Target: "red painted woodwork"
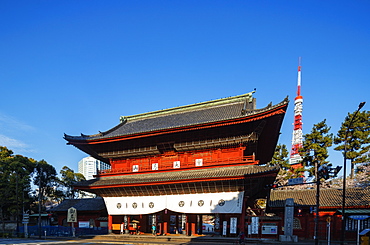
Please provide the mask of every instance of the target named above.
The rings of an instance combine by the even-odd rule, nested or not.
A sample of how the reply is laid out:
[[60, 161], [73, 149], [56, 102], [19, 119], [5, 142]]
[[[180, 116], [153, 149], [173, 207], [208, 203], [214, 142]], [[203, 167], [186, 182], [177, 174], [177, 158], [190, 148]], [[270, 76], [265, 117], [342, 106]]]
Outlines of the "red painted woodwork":
[[112, 233], [112, 222], [113, 224], [112, 219], [112, 215], [109, 215], [108, 213], [108, 233]]
[[[259, 164], [255, 160], [254, 156], [244, 156], [244, 151], [247, 147], [236, 147], [234, 148], [212, 150], [208, 150], [188, 152], [174, 152], [148, 157], [121, 159], [123, 158], [111, 159], [110, 161], [112, 168], [107, 170], [103, 170], [99, 171], [99, 175], [122, 173], [129, 173], [133, 172], [134, 166], [137, 167], [137, 172], [141, 172], [163, 170], [169, 170], [174, 169], [174, 161], [180, 161], [180, 168], [192, 168], [196, 167], [196, 159], [202, 159], [202, 166], [228, 165], [229, 164]], [[158, 163], [158, 169], [153, 170], [152, 164]]]
[[[139, 190], [147, 186], [149, 191], [153, 183], [142, 177], [158, 176], [155, 171], [176, 173], [175, 171], [185, 172], [189, 170], [200, 169], [232, 168], [235, 166], [246, 167], [270, 161], [278, 138], [278, 134], [287, 106], [287, 100], [282, 104], [275, 107], [268, 107], [254, 112], [255, 106], [247, 113], [243, 112], [239, 117], [231, 117], [217, 121], [206, 121], [196, 124], [180, 124], [185, 126], [181, 126], [165, 128], [156, 127], [152, 130], [144, 131], [137, 130], [130, 134], [113, 133], [109, 134], [102, 133], [97, 136], [68, 137], [69, 143], [86, 152], [91, 152], [93, 156], [110, 163], [112, 169], [100, 171], [97, 176], [102, 180], [102, 184], [84, 186], [85, 189], [95, 191], [101, 195], [119, 196], [132, 195], [125, 191], [133, 189], [140, 195], [145, 196]], [[194, 193], [208, 193], [203, 191], [204, 182], [218, 182], [208, 189], [217, 192], [236, 190], [250, 193], [259, 195], [267, 191], [263, 189], [265, 182], [276, 177], [277, 171], [246, 174], [226, 175], [207, 177], [201, 176], [193, 177], [189, 180], [179, 178], [170, 180], [164, 179], [155, 181], [155, 185], [164, 185], [162, 193], [175, 193], [168, 191], [172, 185], [186, 189], [185, 184], [191, 182], [194, 186]], [[163, 210], [156, 213], [157, 221], [157, 233], [162, 235], [172, 231], [173, 225], [168, 210]], [[195, 235], [202, 231], [202, 218], [197, 219], [198, 214], [186, 214], [185, 230], [187, 235]], [[139, 221], [143, 232], [150, 232], [152, 217], [148, 215], [140, 215]], [[244, 197], [242, 214], [237, 214], [238, 220], [238, 230], [245, 230], [246, 203], [247, 197]], [[108, 226], [111, 233], [113, 226], [122, 224], [125, 214], [120, 215], [108, 216]], [[139, 183], [113, 182], [103, 180], [114, 176], [138, 178]], [[230, 221], [230, 217], [235, 217], [236, 214], [219, 214], [219, 222]], [[138, 220], [139, 215], [127, 215], [128, 221]], [[174, 213], [176, 217], [176, 226], [179, 226], [178, 217], [179, 213]], [[225, 181], [225, 190], [221, 181]]]

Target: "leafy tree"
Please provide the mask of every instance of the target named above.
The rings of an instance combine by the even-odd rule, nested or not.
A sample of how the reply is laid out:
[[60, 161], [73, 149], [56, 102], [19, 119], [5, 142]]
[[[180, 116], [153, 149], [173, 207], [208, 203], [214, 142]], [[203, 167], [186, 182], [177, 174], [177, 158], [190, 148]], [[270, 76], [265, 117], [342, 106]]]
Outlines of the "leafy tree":
[[15, 217], [17, 224], [17, 228], [19, 225], [21, 210], [27, 209], [27, 207], [23, 206], [25, 203], [29, 203], [30, 197], [29, 198], [30, 184], [30, 175], [33, 171], [34, 167], [34, 160], [20, 155], [13, 155], [13, 152], [5, 147], [0, 146], [0, 217], [3, 223], [3, 230], [4, 228], [4, 221], [6, 218]]
[[[294, 178], [302, 177], [304, 172], [304, 167], [295, 168], [290, 165], [289, 162], [289, 153], [285, 144], [278, 144], [276, 147], [274, 154], [270, 163], [268, 164], [271, 166], [279, 166], [280, 170], [278, 174], [275, 182], [281, 185], [281, 186], [285, 186], [288, 184], [288, 180]], [[291, 186], [290, 189], [295, 189], [300, 188], [299, 186]]]
[[79, 191], [74, 189], [73, 186], [76, 182], [82, 181], [86, 179], [85, 178], [82, 173], [75, 173], [73, 170], [66, 166], [64, 166], [60, 172], [61, 176], [61, 184], [65, 187], [66, 191], [66, 197], [72, 199], [76, 198], [76, 194], [80, 192]]
[[34, 179], [34, 185], [38, 186], [38, 195], [39, 203], [43, 206], [42, 204], [49, 200], [52, 200], [55, 195], [58, 186], [59, 180], [57, 176], [57, 173], [54, 167], [46, 162], [45, 160], [43, 160], [36, 162], [36, 164], [34, 174], [35, 174]]
[[42, 208], [46, 205], [44, 205], [46, 201], [48, 201], [54, 197], [58, 184], [59, 180], [57, 176], [57, 172], [53, 166], [48, 164], [45, 160], [41, 160], [36, 163], [35, 170], [34, 184], [38, 186], [38, 215], [39, 213], [38, 222], [38, 234], [41, 239], [41, 216]]
[[0, 216], [2, 223], [2, 229], [4, 232], [5, 228], [5, 224], [4, 220], [8, 213], [9, 203], [7, 200], [12, 196], [11, 189], [10, 187], [9, 189], [9, 175], [8, 164], [13, 154], [13, 152], [5, 147], [1, 146], [0, 147]]
[[356, 113], [357, 112], [348, 113], [338, 132], [336, 137], [334, 137], [334, 143], [339, 146], [334, 148], [334, 150], [341, 151], [345, 154], [345, 142], [346, 144], [346, 158], [350, 159], [351, 165], [351, 178], [355, 177], [354, 176], [354, 170], [356, 164], [364, 163], [369, 161], [369, 157], [368, 153], [370, 149], [370, 111], [365, 111]]
[[315, 176], [315, 164], [317, 164], [318, 169], [322, 165], [327, 164], [325, 165], [332, 166], [326, 159], [328, 158], [328, 148], [332, 146], [333, 138], [333, 134], [329, 133], [331, 128], [326, 125], [326, 118], [324, 120], [314, 125], [310, 133], [303, 136], [304, 138], [303, 145], [300, 151], [302, 158], [302, 163], [308, 167], [309, 176]]

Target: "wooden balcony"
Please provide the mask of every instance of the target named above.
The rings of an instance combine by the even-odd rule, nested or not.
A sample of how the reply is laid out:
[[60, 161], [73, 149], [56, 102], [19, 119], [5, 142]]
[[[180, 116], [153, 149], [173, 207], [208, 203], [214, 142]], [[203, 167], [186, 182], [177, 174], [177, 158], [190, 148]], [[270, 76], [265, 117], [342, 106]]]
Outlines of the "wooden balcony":
[[138, 173], [148, 172], [163, 171], [172, 171], [188, 169], [201, 168], [205, 168], [214, 166], [237, 165], [241, 164], [244, 165], [255, 165], [259, 162], [255, 160], [255, 156], [253, 154], [252, 156], [242, 157], [224, 158], [220, 158], [212, 159], [209, 157], [202, 158], [201, 161], [195, 162], [194, 160], [190, 161], [178, 161], [175, 159], [162, 159], [155, 161], [145, 161], [131, 164], [129, 168], [118, 168], [98, 171], [98, 176], [115, 175], [119, 174]]

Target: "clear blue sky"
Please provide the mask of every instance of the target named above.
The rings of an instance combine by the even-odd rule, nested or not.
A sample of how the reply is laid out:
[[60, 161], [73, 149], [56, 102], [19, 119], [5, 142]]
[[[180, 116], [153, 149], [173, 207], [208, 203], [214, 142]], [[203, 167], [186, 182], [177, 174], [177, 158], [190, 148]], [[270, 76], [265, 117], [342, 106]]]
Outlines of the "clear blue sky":
[[[77, 162], [87, 155], [66, 143], [62, 135], [94, 134], [100, 131], [105, 131], [118, 124], [120, 115], [131, 115], [247, 93], [256, 88], [257, 108], [265, 107], [269, 102], [278, 103], [288, 95], [291, 101], [281, 132], [280, 143], [291, 146], [294, 101], [296, 90], [298, 57], [302, 57], [303, 134], [311, 132], [313, 124], [325, 119], [335, 134], [347, 113], [355, 111], [360, 101], [368, 101], [363, 109], [370, 110], [370, 2], [366, 0], [342, 1], [328, 1], [308, 0], [292, 1], [204, 0], [100, 1], [94, 0], [64, 1], [32, 1], [2, 0], [0, 6], [0, 72], [1, 94], [0, 121], [0, 145], [4, 145], [19, 154], [39, 160], [44, 159], [59, 171], [65, 164], [77, 171]], [[333, 152], [330, 158], [334, 165], [342, 164], [341, 153]]]

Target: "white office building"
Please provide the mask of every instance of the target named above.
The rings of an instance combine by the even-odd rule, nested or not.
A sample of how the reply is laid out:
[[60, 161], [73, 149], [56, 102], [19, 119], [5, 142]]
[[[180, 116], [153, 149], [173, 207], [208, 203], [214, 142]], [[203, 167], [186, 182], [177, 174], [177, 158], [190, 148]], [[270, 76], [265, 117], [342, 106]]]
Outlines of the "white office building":
[[88, 180], [95, 178], [93, 176], [97, 174], [97, 171], [102, 170], [110, 169], [111, 168], [109, 164], [103, 162], [96, 159], [92, 157], [84, 157], [78, 164], [78, 172], [84, 175], [85, 179]]

